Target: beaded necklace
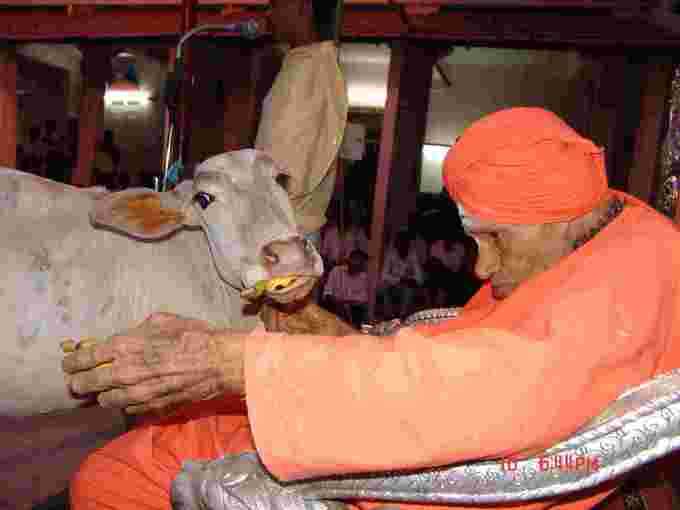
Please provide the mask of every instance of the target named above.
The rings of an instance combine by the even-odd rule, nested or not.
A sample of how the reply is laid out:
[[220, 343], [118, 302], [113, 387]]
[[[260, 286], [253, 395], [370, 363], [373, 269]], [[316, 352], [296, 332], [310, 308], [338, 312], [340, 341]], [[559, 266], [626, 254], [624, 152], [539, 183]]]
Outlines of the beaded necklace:
[[610, 201], [606, 212], [598, 222], [598, 224], [582, 237], [574, 241], [573, 244], [574, 250], [582, 246], [595, 237], [599, 232], [616, 218], [624, 209], [625, 203], [620, 197], [614, 197]]

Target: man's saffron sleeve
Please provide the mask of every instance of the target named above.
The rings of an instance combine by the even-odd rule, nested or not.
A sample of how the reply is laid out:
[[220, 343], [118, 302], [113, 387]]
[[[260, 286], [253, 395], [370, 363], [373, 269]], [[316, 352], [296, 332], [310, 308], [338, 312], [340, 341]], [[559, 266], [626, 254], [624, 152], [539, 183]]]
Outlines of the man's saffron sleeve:
[[342, 338], [255, 333], [247, 340], [245, 369], [248, 412], [256, 447], [267, 468], [282, 481], [335, 474], [429, 467], [466, 460], [504, 456], [548, 444], [558, 436], [570, 433], [597, 411], [587, 402], [589, 368], [581, 365], [577, 371], [554, 343], [534, 341], [502, 330], [470, 329], [429, 338], [407, 329], [388, 339], [359, 335]]

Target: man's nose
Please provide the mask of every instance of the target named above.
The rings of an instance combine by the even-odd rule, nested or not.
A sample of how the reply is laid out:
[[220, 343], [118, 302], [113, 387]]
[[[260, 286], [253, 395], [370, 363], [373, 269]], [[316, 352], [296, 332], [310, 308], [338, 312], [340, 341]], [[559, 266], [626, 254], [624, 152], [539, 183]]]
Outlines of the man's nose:
[[489, 279], [492, 275], [499, 271], [501, 267], [500, 251], [495, 240], [492, 236], [484, 234], [478, 234], [471, 237], [477, 242], [478, 248], [478, 257], [475, 266], [475, 272], [480, 279], [485, 280]]

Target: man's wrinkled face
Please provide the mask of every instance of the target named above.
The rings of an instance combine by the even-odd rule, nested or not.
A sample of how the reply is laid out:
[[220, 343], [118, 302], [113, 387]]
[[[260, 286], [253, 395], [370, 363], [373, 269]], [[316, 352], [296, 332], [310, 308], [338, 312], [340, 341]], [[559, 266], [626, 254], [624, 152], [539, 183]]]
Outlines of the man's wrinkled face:
[[559, 234], [559, 227], [551, 225], [501, 225], [471, 217], [459, 206], [460, 215], [466, 232], [476, 240], [479, 247], [479, 253], [475, 268], [478, 277], [483, 280], [490, 280], [494, 298], [501, 299], [508, 297], [522, 282], [547, 269], [563, 256], [567, 254], [567, 245]]

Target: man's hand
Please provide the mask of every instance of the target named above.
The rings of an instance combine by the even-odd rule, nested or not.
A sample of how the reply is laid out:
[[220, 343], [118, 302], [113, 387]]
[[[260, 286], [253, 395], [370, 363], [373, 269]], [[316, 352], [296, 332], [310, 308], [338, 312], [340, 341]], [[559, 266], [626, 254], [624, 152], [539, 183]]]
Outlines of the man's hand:
[[[243, 371], [243, 334], [214, 330], [205, 322], [167, 314], [154, 314], [136, 328], [114, 336], [92, 348], [81, 349], [63, 359], [62, 367], [68, 376], [69, 387], [76, 394], [99, 393], [97, 400], [102, 407], [120, 408], [132, 415], [153, 411], [163, 415], [182, 404], [203, 399], [208, 399], [227, 392], [242, 394], [244, 390]], [[103, 367], [97, 366], [105, 363], [111, 364]]]

